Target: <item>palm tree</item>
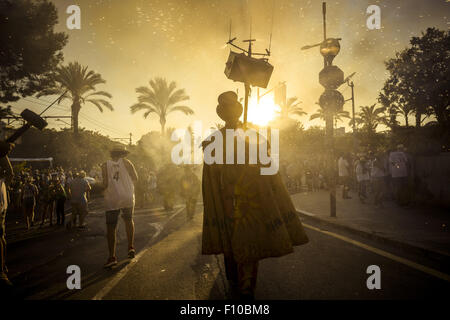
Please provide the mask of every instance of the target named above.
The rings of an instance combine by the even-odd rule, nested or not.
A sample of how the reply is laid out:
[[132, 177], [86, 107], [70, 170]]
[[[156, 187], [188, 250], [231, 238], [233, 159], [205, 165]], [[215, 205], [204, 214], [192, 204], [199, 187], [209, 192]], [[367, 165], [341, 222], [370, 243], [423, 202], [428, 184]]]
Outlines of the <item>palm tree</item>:
[[172, 81], [169, 85], [165, 78], [156, 77], [155, 79], [149, 81], [150, 87], [139, 87], [135, 90], [138, 94], [138, 102], [130, 107], [131, 113], [135, 113], [141, 110], [145, 110], [144, 118], [147, 118], [150, 114], [155, 113], [159, 118], [161, 126], [161, 134], [164, 134], [167, 117], [171, 112], [180, 111], [187, 115], [191, 115], [195, 112], [188, 106], [179, 105], [177, 104], [190, 98], [186, 94], [184, 89], [176, 89], [176, 83]]
[[[350, 118], [350, 115], [348, 111], [340, 110], [338, 111], [333, 113], [333, 115], [335, 122], [339, 121], [343, 121], [343, 118]], [[310, 120], [313, 120], [318, 118], [324, 121], [326, 120], [326, 112], [324, 112], [323, 108], [319, 108], [315, 113], [310, 116]]]
[[303, 111], [303, 109], [298, 105], [302, 102], [299, 102], [297, 97], [290, 97], [284, 105], [284, 103], [280, 106], [281, 110], [279, 113], [281, 114], [281, 118], [285, 119], [289, 119], [289, 115], [296, 115], [300, 117], [306, 115], [307, 113]]
[[365, 130], [370, 133], [375, 133], [376, 129], [379, 124], [384, 123], [385, 116], [384, 115], [385, 111], [385, 107], [380, 107], [376, 108], [376, 103], [370, 106], [362, 106], [360, 111], [355, 119], [357, 124], [362, 124]]
[[61, 66], [56, 69], [53, 86], [52, 86], [41, 91], [37, 96], [38, 97], [50, 95], [62, 95], [58, 100], [58, 103], [66, 99], [70, 100], [72, 103], [71, 108], [73, 129], [75, 134], [78, 134], [79, 114], [81, 107], [86, 103], [90, 103], [97, 107], [101, 113], [103, 110], [103, 106], [112, 111], [113, 107], [110, 102], [102, 97], [111, 98], [113, 97], [110, 93], [103, 91], [96, 91], [96, 85], [107, 83], [101, 76], [101, 75], [91, 70], [88, 71], [88, 66], [83, 66], [77, 62], [72, 62], [65, 66]]
[[410, 126], [409, 125], [409, 121], [408, 119], [409, 115], [413, 113], [414, 112], [414, 108], [407, 104], [403, 104], [399, 106], [398, 106], [396, 110], [397, 110], [397, 113], [404, 117], [406, 127]]

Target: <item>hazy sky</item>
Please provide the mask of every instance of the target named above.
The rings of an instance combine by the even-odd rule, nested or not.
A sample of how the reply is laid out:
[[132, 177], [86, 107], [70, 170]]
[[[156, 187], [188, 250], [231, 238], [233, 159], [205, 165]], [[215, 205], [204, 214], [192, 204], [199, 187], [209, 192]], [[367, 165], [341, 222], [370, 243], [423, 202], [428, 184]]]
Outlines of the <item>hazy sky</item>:
[[[85, 105], [81, 110], [80, 126], [95, 130], [112, 137], [125, 137], [131, 132], [135, 141], [150, 130], [160, 130], [159, 121], [155, 115], [143, 120], [142, 113], [130, 114], [129, 107], [138, 100], [134, 88], [146, 85], [151, 78], [162, 76], [186, 89], [190, 99], [187, 104], [194, 109], [195, 115], [170, 114], [167, 127], [185, 127], [195, 120], [202, 120], [206, 129], [220, 120], [215, 113], [218, 94], [229, 89], [243, 91], [243, 85], [227, 79], [223, 72], [230, 49], [223, 45], [228, 39], [230, 18], [232, 21], [232, 36], [238, 37], [236, 44], [248, 37], [252, 24], [252, 37], [257, 39], [254, 50], [261, 51], [268, 47], [273, 17], [272, 54], [269, 61], [275, 68], [268, 88], [287, 80], [287, 96], [298, 96], [305, 111], [312, 112], [318, 108], [315, 104], [323, 90], [318, 81], [318, 72], [323, 68], [323, 60], [317, 48], [301, 51], [302, 46], [322, 41], [322, 24], [321, 1], [295, 0], [181, 0], [54, 0], [59, 12], [59, 24], [57, 29], [67, 32], [70, 40], [64, 50], [65, 63], [76, 60], [101, 74], [107, 83], [97, 88], [110, 92], [113, 96], [112, 103], [116, 111], [100, 113], [93, 105]], [[410, 37], [418, 35], [428, 27], [434, 26], [445, 30], [449, 28], [450, 3], [442, 0], [402, 0], [378, 1], [343, 0], [327, 2], [327, 37], [341, 37], [341, 51], [334, 61], [347, 75], [354, 72], [356, 106], [373, 104], [387, 76], [383, 62], [408, 45]], [[66, 8], [73, 3], [81, 7], [81, 30], [67, 30], [66, 25]], [[368, 30], [366, 26], [366, 9], [371, 3], [381, 7], [381, 30]], [[46, 97], [39, 100], [28, 98], [16, 104], [19, 108], [26, 107], [42, 110], [45, 105], [38, 105], [53, 97]], [[50, 111], [49, 115], [69, 115], [69, 103], [65, 101], [64, 106]], [[299, 118], [305, 125], [322, 124], [319, 120], [309, 122], [308, 117]], [[344, 84], [340, 89], [346, 99], [350, 97], [350, 89]], [[350, 111], [352, 103], [348, 102], [343, 108]], [[59, 128], [65, 124], [52, 121]]]

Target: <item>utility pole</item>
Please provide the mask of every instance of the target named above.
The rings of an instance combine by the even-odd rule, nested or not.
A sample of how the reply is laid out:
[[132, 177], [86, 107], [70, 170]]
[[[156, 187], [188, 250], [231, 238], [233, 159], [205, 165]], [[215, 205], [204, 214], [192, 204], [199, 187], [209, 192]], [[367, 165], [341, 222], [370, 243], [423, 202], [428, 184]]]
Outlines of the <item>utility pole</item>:
[[351, 88], [351, 92], [352, 110], [352, 129], [353, 147], [353, 151], [356, 152], [357, 148], [357, 140], [355, 135], [356, 133], [356, 128], [355, 109], [355, 105], [354, 88], [354, 84], [352, 80], [349, 84]]
[[[325, 112], [326, 122], [326, 138], [328, 147], [330, 151], [328, 162], [328, 180], [330, 195], [329, 197], [330, 201], [330, 217], [336, 217], [336, 194], [334, 162], [334, 140], [333, 133], [334, 135], [333, 112]], [[324, 42], [326, 42], [326, 4], [324, 1], [322, 4], [323, 24], [323, 28]], [[325, 55], [324, 58], [324, 69], [327, 65], [327, 60]]]
[[308, 49], [313, 47], [320, 46], [320, 52], [324, 59], [324, 67], [319, 74], [319, 83], [324, 86], [325, 90], [319, 98], [319, 104], [323, 110], [325, 115], [326, 129], [326, 144], [328, 152], [327, 170], [328, 182], [328, 186], [330, 194], [330, 217], [336, 217], [336, 170], [334, 150], [334, 126], [333, 122], [334, 114], [343, 108], [345, 101], [341, 93], [336, 90], [344, 81], [344, 73], [336, 66], [332, 64], [334, 57], [339, 53], [340, 49], [339, 38], [327, 38], [326, 25], [326, 4], [324, 1], [322, 4], [323, 28], [323, 42], [313, 45], [302, 46], [302, 50]]
[[354, 85], [353, 81], [352, 81], [347, 84], [350, 86], [351, 90], [351, 96], [350, 100], [352, 101], [352, 132], [354, 135], [356, 127], [355, 124], [355, 109], [354, 92]]
[[355, 106], [354, 87], [354, 82], [349, 80], [355, 75], [355, 72], [350, 75], [344, 80], [351, 89], [351, 98], [350, 98], [344, 101], [346, 102], [351, 100], [352, 104], [352, 132], [353, 146], [354, 152], [356, 149], [356, 139], [355, 135], [356, 131], [355, 110]]
[[132, 133], [130, 133], [129, 136], [129, 144], [131, 147], [132, 143]]

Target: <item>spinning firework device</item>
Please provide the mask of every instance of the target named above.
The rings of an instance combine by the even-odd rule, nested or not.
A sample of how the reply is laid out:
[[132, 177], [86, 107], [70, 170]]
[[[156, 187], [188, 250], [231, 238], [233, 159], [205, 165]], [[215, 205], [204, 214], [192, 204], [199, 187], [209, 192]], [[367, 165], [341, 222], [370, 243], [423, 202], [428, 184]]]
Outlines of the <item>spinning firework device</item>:
[[[245, 87], [244, 118], [244, 124], [247, 124], [248, 99], [250, 94], [250, 86], [254, 86], [264, 88], [266, 88], [268, 84], [273, 71], [273, 66], [269, 63], [267, 58], [270, 54], [271, 41], [272, 35], [270, 35], [269, 49], [265, 49], [266, 53], [252, 53], [252, 43], [257, 40], [251, 38], [251, 27], [250, 30], [250, 38], [242, 42], [248, 42], [248, 49], [246, 50], [233, 43], [236, 37], [231, 39], [231, 21], [230, 23], [230, 30], [229, 41], [226, 43], [241, 51], [241, 53], [230, 51], [224, 72], [228, 79], [235, 81], [244, 83]], [[252, 56], [261, 56], [261, 58], [256, 58]]]
[[43, 130], [48, 124], [41, 116], [32, 111], [28, 109], [26, 109], [21, 112], [21, 117], [27, 122], [13, 134], [5, 141], [11, 143], [15, 141], [21, 136], [30, 128], [33, 126], [40, 130]]
[[246, 83], [253, 86], [264, 88], [266, 88], [270, 79], [271, 75], [273, 71], [273, 66], [267, 62], [267, 59], [259, 59], [253, 58], [248, 56], [243, 53], [238, 53], [231, 51], [227, 61], [225, 71], [227, 78], [236, 81]]

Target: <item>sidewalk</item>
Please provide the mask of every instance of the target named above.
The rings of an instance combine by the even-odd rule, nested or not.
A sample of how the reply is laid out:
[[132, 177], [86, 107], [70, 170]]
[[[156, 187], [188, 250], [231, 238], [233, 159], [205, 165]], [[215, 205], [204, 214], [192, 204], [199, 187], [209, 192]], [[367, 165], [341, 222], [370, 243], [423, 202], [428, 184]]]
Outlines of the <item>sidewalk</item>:
[[324, 190], [298, 193], [291, 196], [296, 208], [302, 215], [319, 222], [342, 228], [360, 235], [383, 241], [407, 249], [411, 249], [424, 254], [436, 256], [440, 258], [448, 259], [450, 255], [450, 235], [449, 231], [450, 213], [443, 209], [416, 207], [407, 208], [398, 206], [392, 201], [387, 201], [383, 204], [383, 208], [376, 208], [371, 199], [364, 204], [360, 202], [356, 194], [351, 192], [352, 199], [343, 200], [341, 196], [341, 188], [337, 187], [337, 213], [335, 218], [330, 217], [329, 208], [329, 192]]

